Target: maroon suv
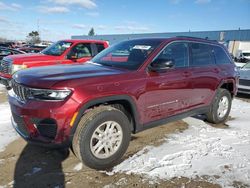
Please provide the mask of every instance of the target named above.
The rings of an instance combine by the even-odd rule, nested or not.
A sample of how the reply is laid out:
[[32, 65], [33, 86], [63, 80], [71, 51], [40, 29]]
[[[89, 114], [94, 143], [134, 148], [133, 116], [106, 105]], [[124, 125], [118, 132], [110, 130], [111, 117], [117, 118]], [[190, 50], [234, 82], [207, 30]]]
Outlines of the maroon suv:
[[75, 154], [89, 167], [99, 169], [106, 169], [118, 163], [128, 147], [131, 133], [136, 133], [140, 131], [172, 121], [199, 114], [205, 114], [209, 122], [217, 124], [225, 121], [230, 111], [232, 98], [236, 93], [236, 84], [238, 80], [234, 65], [227, 51], [223, 46], [216, 42], [203, 39], [184, 37], [176, 37], [174, 38], [148, 38], [125, 41], [112, 46], [102, 52], [85, 64], [73, 65], [63, 65], [29, 69], [20, 71], [13, 75], [12, 85], [13, 89], [9, 93], [9, 102], [11, 106], [13, 126], [22, 137], [31, 142], [51, 146], [72, 146]]

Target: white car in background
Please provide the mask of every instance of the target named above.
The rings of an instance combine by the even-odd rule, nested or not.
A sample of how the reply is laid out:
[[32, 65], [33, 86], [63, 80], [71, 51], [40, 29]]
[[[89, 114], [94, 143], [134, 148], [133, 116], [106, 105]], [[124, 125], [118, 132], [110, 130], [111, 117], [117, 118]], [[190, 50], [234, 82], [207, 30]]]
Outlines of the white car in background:
[[240, 54], [239, 58], [240, 62], [246, 62], [250, 61], [250, 51], [242, 51]]
[[250, 62], [246, 64], [241, 68], [239, 69], [240, 79], [239, 77], [238, 93], [241, 93], [250, 94]]

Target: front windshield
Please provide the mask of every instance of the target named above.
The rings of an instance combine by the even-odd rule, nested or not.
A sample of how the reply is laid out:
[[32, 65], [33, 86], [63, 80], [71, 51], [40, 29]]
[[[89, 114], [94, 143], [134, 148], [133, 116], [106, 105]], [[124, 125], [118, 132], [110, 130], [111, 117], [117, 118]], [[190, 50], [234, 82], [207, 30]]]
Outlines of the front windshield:
[[61, 55], [73, 44], [70, 42], [63, 41], [59, 41], [51, 45], [42, 51], [40, 52], [46, 55], [60, 56]]
[[104, 66], [109, 66], [126, 69], [133, 70], [137, 70], [144, 62], [149, 56], [152, 52], [154, 50], [160, 45], [161, 41], [162, 40], [153, 39], [149, 40], [145, 39], [140, 39], [142, 40], [134, 40], [121, 42], [108, 48], [100, 53], [91, 60], [92, 62], [103, 65]]

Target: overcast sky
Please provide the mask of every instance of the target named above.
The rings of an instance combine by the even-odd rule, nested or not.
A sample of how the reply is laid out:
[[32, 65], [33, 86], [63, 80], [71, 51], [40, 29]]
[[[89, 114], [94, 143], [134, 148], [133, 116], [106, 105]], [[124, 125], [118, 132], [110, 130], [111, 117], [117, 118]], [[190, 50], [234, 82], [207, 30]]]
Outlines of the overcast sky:
[[195, 31], [212, 30], [250, 29], [250, 0], [32, 0], [0, 0], [0, 36], [9, 39], [25, 39], [28, 33], [34, 30], [39, 30], [42, 39], [55, 41], [59, 39], [69, 38], [73, 35], [87, 34], [90, 28], [94, 27], [96, 34], [138, 33], [169, 32]]

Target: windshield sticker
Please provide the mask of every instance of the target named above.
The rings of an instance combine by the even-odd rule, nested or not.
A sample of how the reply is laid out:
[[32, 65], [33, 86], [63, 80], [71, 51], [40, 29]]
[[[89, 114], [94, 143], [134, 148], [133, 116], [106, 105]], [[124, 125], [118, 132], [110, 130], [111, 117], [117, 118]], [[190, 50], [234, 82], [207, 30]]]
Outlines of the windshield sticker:
[[143, 45], [136, 45], [132, 48], [135, 49], [144, 50], [148, 50], [152, 47], [151, 46]]

